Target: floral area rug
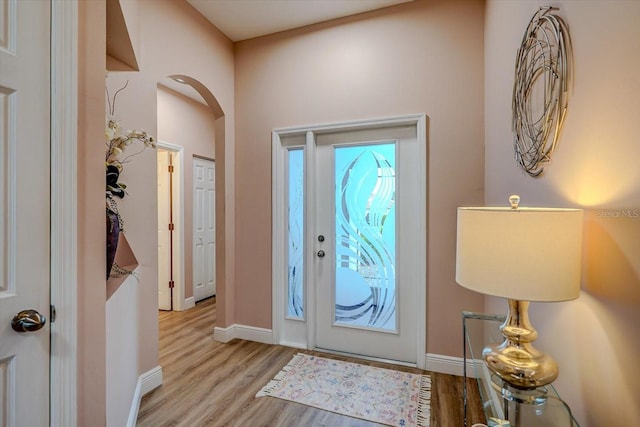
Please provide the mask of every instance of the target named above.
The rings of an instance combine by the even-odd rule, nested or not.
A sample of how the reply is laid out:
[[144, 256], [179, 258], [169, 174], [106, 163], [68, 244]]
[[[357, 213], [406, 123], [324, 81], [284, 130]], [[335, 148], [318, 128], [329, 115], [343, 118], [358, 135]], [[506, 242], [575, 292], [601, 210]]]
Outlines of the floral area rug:
[[256, 397], [269, 396], [300, 403], [333, 412], [391, 426], [410, 427], [428, 427], [430, 416], [429, 406], [431, 383], [429, 376], [409, 373], [346, 362], [298, 353], [272, 380], [257, 393]]

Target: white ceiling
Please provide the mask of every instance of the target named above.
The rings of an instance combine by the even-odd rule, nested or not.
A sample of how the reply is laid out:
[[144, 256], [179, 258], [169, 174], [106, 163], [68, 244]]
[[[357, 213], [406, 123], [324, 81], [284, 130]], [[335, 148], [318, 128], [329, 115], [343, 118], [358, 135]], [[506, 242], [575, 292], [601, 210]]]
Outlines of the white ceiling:
[[186, 0], [198, 11], [234, 42], [309, 25], [411, 1], [413, 0]]

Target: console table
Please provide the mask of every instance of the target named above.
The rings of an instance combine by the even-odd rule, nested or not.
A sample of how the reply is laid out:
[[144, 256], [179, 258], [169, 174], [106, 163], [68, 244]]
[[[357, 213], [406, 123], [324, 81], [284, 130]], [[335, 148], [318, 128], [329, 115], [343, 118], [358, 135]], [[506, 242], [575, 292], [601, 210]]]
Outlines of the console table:
[[505, 321], [505, 315], [496, 315], [468, 312], [463, 312], [462, 316], [463, 330], [463, 350], [464, 364], [463, 371], [464, 379], [463, 394], [465, 427], [469, 427], [467, 405], [467, 390], [468, 364], [475, 375], [480, 393], [480, 397], [488, 426], [525, 427], [579, 427], [568, 406], [559, 396], [553, 386], [549, 385], [532, 390], [521, 390], [513, 388], [496, 376], [491, 374], [482, 358], [482, 350], [485, 345], [491, 343], [501, 343], [504, 339], [498, 327]]

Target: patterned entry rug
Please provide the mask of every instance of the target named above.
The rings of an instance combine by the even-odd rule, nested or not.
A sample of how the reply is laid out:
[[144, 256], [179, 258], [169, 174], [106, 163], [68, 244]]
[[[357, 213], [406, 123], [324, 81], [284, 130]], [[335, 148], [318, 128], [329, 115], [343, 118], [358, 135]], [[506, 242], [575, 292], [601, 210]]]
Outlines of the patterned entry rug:
[[428, 427], [430, 416], [429, 406], [431, 383], [429, 376], [409, 373], [346, 362], [298, 353], [272, 380], [257, 393], [256, 397], [269, 396], [300, 403], [333, 412], [391, 426], [408, 427]]

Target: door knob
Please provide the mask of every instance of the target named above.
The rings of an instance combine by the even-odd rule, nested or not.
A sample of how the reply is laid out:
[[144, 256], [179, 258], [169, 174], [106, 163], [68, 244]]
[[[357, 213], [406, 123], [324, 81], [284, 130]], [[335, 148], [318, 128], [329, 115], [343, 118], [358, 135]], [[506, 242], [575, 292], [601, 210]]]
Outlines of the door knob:
[[46, 322], [46, 318], [35, 310], [30, 309], [21, 311], [13, 317], [11, 324], [13, 330], [20, 333], [25, 332], [31, 332], [36, 331], [40, 329], [45, 326]]
[[321, 250], [320, 249], [317, 253], [317, 256], [321, 258], [323, 258], [325, 255], [325, 251]]

